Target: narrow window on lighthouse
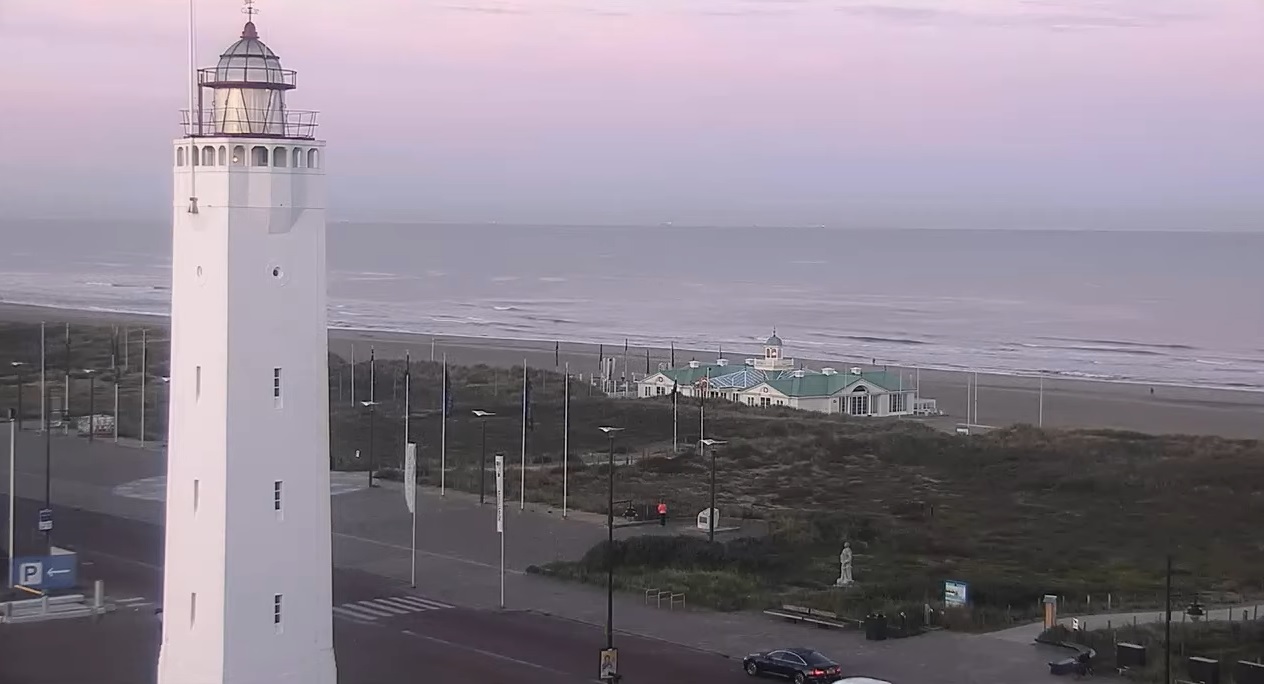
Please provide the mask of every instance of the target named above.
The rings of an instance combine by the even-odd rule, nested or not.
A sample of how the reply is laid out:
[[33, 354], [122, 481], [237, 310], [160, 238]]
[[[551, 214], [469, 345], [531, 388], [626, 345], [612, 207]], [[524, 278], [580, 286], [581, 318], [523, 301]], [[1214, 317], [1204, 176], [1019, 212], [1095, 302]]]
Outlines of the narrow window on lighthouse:
[[274, 404], [277, 408], [281, 407], [282, 396], [281, 389], [281, 368], [274, 368], [273, 389]]
[[195, 626], [196, 618], [197, 598], [196, 591], [190, 594], [190, 630]]
[[278, 634], [281, 630], [282, 618], [282, 594], [274, 594], [274, 625]]
[[282, 481], [274, 481], [274, 510], [279, 514], [282, 509]]
[[202, 369], [200, 365], [195, 367], [195, 400], [199, 400], [202, 386]]
[[196, 514], [199, 505], [200, 491], [200, 480], [196, 479], [193, 482], [193, 509]]

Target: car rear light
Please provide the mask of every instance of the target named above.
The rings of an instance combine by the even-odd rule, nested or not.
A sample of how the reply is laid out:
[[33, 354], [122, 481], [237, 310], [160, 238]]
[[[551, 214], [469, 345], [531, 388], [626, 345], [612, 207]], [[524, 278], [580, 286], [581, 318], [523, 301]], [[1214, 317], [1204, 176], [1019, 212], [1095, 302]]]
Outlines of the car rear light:
[[811, 676], [817, 676], [817, 677], [825, 675], [827, 673], [823, 670], [819, 669], [815, 669], [810, 672]]

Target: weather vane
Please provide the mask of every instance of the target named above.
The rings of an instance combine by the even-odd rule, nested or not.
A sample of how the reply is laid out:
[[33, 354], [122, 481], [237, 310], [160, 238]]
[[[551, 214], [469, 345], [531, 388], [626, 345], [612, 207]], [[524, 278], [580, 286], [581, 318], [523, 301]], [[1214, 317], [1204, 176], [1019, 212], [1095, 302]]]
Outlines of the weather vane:
[[248, 15], [248, 20], [253, 22], [253, 16], [259, 13], [259, 10], [254, 5], [255, 0], [243, 0], [245, 6], [240, 10], [244, 13]]

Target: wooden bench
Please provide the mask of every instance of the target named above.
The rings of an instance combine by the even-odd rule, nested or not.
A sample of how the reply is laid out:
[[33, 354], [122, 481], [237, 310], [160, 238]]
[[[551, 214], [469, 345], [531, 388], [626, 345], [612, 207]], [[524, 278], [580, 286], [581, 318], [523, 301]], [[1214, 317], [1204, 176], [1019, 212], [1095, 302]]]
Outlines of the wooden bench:
[[778, 609], [769, 609], [762, 611], [766, 615], [779, 618], [798, 623], [813, 624], [821, 628], [842, 629], [859, 625], [859, 621], [841, 618], [833, 612], [799, 606], [784, 604]]

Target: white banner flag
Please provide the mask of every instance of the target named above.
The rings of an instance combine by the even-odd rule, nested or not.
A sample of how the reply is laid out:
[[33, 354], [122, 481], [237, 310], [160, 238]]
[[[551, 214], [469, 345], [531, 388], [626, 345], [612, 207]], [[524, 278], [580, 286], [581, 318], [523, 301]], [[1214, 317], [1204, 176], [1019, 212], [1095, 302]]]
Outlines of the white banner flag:
[[407, 506], [410, 513], [415, 512], [416, 498], [416, 443], [407, 443], [406, 448], [404, 471], [404, 492]]
[[504, 529], [503, 523], [504, 505], [504, 454], [498, 454], [495, 458], [495, 471], [497, 495], [497, 532], [503, 533]]

